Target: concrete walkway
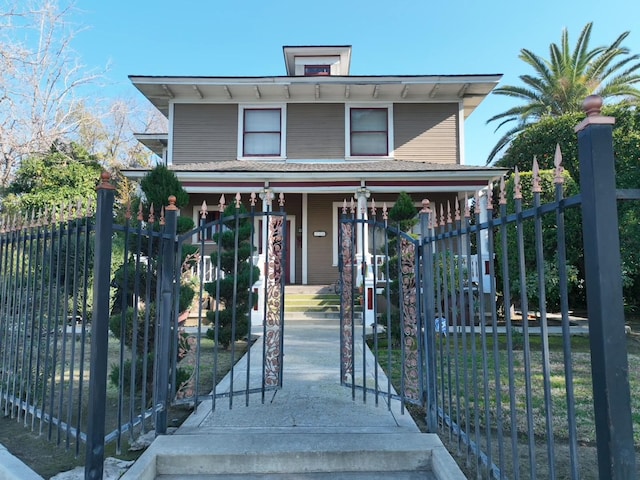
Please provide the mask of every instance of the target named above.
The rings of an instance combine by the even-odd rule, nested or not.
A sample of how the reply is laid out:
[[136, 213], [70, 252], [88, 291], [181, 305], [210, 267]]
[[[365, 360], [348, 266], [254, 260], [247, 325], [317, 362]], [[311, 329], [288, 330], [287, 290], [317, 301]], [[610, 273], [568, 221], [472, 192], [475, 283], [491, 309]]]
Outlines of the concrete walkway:
[[[431, 470], [422, 476], [405, 478], [465, 478], [436, 435], [421, 433], [408, 412], [402, 413], [398, 400], [387, 403], [387, 396], [380, 395], [376, 404], [375, 396], [369, 393], [364, 402], [362, 392], [357, 390], [355, 400], [350, 389], [340, 385], [339, 342], [339, 324], [334, 321], [290, 321], [285, 324], [283, 388], [268, 393], [263, 404], [259, 393], [250, 395], [249, 405], [245, 407], [245, 396], [235, 397], [231, 409], [228, 398], [217, 399], [215, 411], [211, 407], [211, 400], [204, 401], [174, 435], [158, 437], [122, 479], [175, 478], [187, 474], [220, 474], [230, 455], [239, 455], [248, 470], [240, 473], [237, 461], [228, 463], [236, 474], [255, 474], [269, 472], [285, 475], [288, 471], [329, 472], [327, 478], [353, 478], [336, 472], [360, 472], [365, 468], [384, 469], [383, 476], [377, 477], [372, 473], [365, 478], [386, 478], [393, 470], [395, 478], [403, 478], [396, 470], [406, 470], [414, 466], [422, 471]], [[366, 359], [367, 383], [373, 385], [373, 374], [377, 367], [370, 352], [356, 344], [355, 365], [362, 370], [363, 355]], [[259, 385], [260, 373], [258, 362], [262, 357], [262, 343], [260, 339], [251, 347], [251, 387]], [[248, 362], [246, 355], [236, 366], [233, 373], [236, 389], [245, 382]], [[231, 380], [231, 372], [218, 387], [218, 392], [228, 391]], [[378, 369], [378, 382], [383, 385], [387, 384], [384, 372]], [[208, 460], [212, 451], [218, 454], [217, 459]], [[362, 371], [356, 375], [362, 380]], [[272, 478], [257, 476], [249, 478]]]

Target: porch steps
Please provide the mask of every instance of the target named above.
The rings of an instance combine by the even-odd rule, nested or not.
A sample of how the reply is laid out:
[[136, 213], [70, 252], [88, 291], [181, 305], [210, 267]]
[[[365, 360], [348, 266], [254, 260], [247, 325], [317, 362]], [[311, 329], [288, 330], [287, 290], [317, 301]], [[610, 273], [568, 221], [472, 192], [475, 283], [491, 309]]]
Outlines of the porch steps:
[[[284, 310], [285, 316], [285, 320], [340, 320], [340, 296], [332, 293], [305, 293], [285, 292], [285, 305]], [[357, 312], [361, 311], [360, 307], [356, 305], [355, 310]]]
[[431, 480], [453, 478], [460, 479], [454, 462], [442, 456], [446, 451], [437, 436], [418, 433], [343, 433], [339, 434], [269, 433], [254, 435], [243, 433], [231, 433], [217, 436], [184, 435], [182, 442], [169, 441], [160, 436], [155, 442], [155, 458], [148, 465], [147, 469], [137, 469], [135, 473], [140, 480], [160, 479], [165, 480], [190, 479], [254, 479], [258, 480], [289, 479], [306, 479], [311, 480], [340, 479], [359, 480], [370, 479]]

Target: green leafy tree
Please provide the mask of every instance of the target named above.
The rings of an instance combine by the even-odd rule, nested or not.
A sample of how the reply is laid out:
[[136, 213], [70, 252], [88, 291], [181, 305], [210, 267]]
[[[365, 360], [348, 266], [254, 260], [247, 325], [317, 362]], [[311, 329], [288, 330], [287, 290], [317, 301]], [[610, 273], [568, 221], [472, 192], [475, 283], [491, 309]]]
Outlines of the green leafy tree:
[[[580, 210], [575, 208], [565, 210], [565, 228], [567, 261], [566, 265], [569, 276], [569, 294], [573, 307], [585, 305], [584, 279], [584, 264]], [[560, 299], [558, 286], [557, 245], [557, 228], [555, 215], [544, 215], [542, 219], [544, 271], [545, 277], [546, 307], [552, 309], [558, 308]], [[535, 226], [533, 221], [525, 221], [522, 225], [524, 248], [525, 281], [527, 288], [527, 299], [531, 310], [537, 309], [539, 297], [538, 278], [535, 250]], [[507, 235], [507, 252], [503, 252], [502, 245], [498, 235], [495, 242], [496, 258], [500, 259], [506, 253], [508, 260], [512, 302], [519, 302], [522, 288], [519, 276], [519, 265], [517, 239], [517, 230], [509, 227]], [[549, 170], [540, 170], [541, 204], [552, 202], [555, 198], [554, 170]], [[522, 198], [522, 211], [533, 207], [532, 172], [524, 172], [520, 174]], [[515, 179], [513, 175], [506, 183], [507, 213], [515, 212], [515, 202], [513, 198]], [[565, 197], [578, 193], [578, 186], [566, 171], [563, 176]], [[502, 270], [497, 268], [497, 285], [500, 289], [503, 284]], [[500, 211], [495, 206], [493, 211]], [[495, 194], [493, 200], [498, 200]]]
[[[522, 171], [531, 169], [533, 157], [536, 156], [541, 168], [552, 168], [556, 144], [561, 145], [563, 164], [575, 182], [579, 183], [580, 179], [577, 138], [573, 128], [584, 118], [584, 114], [571, 113], [556, 117], [549, 117], [527, 127], [514, 139], [506, 153], [495, 165], [510, 168], [518, 167]], [[616, 122], [613, 128], [613, 145], [615, 157], [616, 183], [617, 188], [640, 188], [640, 109], [635, 106], [619, 104], [604, 107], [602, 114], [616, 118]], [[640, 296], [640, 220], [636, 201], [624, 201], [618, 203], [621, 255], [624, 293], [627, 304], [637, 304]], [[582, 238], [581, 225], [576, 223], [571, 238]], [[574, 263], [578, 270], [578, 279], [583, 278], [581, 263]], [[574, 191], [567, 185], [569, 194]]]
[[505, 85], [494, 90], [494, 94], [511, 97], [524, 102], [490, 118], [487, 123], [500, 121], [496, 130], [507, 124], [515, 125], [502, 136], [489, 155], [487, 164], [528, 125], [549, 116], [555, 117], [568, 113], [581, 111], [584, 99], [591, 94], [598, 94], [605, 99], [637, 101], [640, 97], [640, 91], [637, 87], [640, 82], [640, 54], [631, 55], [629, 49], [621, 45], [631, 32], [623, 32], [611, 45], [592, 48], [589, 45], [593, 23], [588, 23], [583, 29], [573, 50], [569, 44], [569, 35], [566, 29], [562, 32], [560, 44], [551, 43], [549, 49], [549, 59], [544, 58], [527, 49], [521, 49], [519, 58], [533, 69], [534, 73], [519, 76], [524, 86]]
[[[211, 255], [212, 264], [217, 265], [220, 259], [220, 267], [226, 276], [219, 282], [219, 297], [216, 297], [217, 284], [213, 282], [205, 285], [206, 290], [213, 298], [217, 298], [217, 310], [207, 312], [207, 317], [214, 325], [217, 317], [219, 322], [217, 339], [220, 345], [226, 348], [234, 341], [246, 337], [249, 332], [251, 306], [249, 302], [251, 283], [258, 280], [260, 272], [251, 260], [254, 248], [251, 242], [252, 218], [237, 218], [247, 212], [244, 206], [236, 208], [235, 204], [231, 204], [224, 210], [224, 217], [230, 219], [224, 222], [226, 229], [220, 233], [214, 234], [213, 239], [220, 247], [220, 253], [216, 249]], [[215, 327], [207, 330], [207, 337], [216, 340]], [[236, 321], [234, 337], [233, 333], [233, 317]]]
[[14, 180], [7, 189], [3, 205], [4, 210], [8, 213], [19, 213], [41, 212], [70, 203], [74, 205], [81, 199], [84, 203], [89, 199], [95, 200], [96, 194], [95, 189], [102, 170], [95, 157], [91, 155], [81, 146], [72, 142], [68, 144], [57, 141], [46, 155], [35, 155], [25, 159], [15, 173]]

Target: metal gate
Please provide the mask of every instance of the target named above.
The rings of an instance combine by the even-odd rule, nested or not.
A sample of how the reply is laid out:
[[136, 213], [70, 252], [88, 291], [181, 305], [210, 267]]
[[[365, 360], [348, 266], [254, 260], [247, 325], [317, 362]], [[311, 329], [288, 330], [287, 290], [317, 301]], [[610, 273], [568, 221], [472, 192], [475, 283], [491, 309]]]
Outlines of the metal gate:
[[[248, 209], [243, 207], [239, 193], [232, 204], [227, 205], [223, 194], [217, 209], [216, 219], [207, 222], [208, 206], [204, 202], [200, 212], [200, 226], [177, 237], [177, 249], [180, 265], [175, 270], [173, 297], [174, 301], [175, 321], [171, 343], [173, 347], [171, 374], [172, 384], [176, 386], [173, 404], [197, 404], [204, 398], [212, 397], [212, 408], [216, 408], [218, 398], [227, 397], [229, 406], [233, 405], [234, 397], [243, 396], [245, 405], [249, 403], [250, 394], [260, 393], [263, 402], [267, 391], [282, 387], [283, 349], [284, 288], [286, 264], [286, 214], [282, 209], [276, 213], [269, 208], [265, 211], [255, 211], [256, 194], [250, 196]], [[181, 317], [178, 305], [185, 287], [197, 287], [189, 324]], [[220, 358], [224, 352], [232, 359], [225, 383], [218, 376]], [[241, 356], [243, 361], [241, 379], [236, 373], [236, 362]], [[206, 372], [213, 372], [210, 377], [204, 379]]]
[[381, 396], [386, 398], [388, 405], [393, 398], [401, 401], [402, 410], [407, 402], [421, 405], [425, 390], [422, 381], [425, 355], [422, 295], [418, 282], [420, 275], [420, 241], [388, 224], [388, 212], [385, 205], [381, 211], [382, 218], [378, 219], [375, 204], [371, 207], [368, 217], [364, 211], [357, 212], [352, 201], [350, 207], [343, 206], [339, 235], [340, 254], [339, 259], [341, 294], [341, 382], [351, 388], [353, 398], [359, 390], [365, 402], [371, 394], [377, 404]]

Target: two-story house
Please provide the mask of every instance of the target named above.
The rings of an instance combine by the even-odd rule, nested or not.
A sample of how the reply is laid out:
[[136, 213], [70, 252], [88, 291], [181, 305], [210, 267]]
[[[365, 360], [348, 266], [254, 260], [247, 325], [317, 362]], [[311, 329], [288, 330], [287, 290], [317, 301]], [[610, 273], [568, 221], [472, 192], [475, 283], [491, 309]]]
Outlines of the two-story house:
[[[190, 194], [191, 204], [180, 214], [192, 216], [196, 222], [203, 200], [212, 207], [210, 215], [215, 215], [221, 193], [231, 198], [239, 191], [246, 203], [251, 192], [273, 195], [276, 209], [279, 194], [284, 193], [289, 225], [287, 282], [293, 284], [327, 284], [336, 280], [338, 259], [338, 221], [343, 201], [355, 198], [362, 204], [373, 199], [381, 207], [384, 201], [391, 206], [401, 190], [411, 194], [418, 206], [423, 197], [439, 203], [481, 188], [500, 173], [490, 168], [465, 165], [464, 121], [497, 84], [502, 75], [402, 75], [362, 76], [350, 75], [351, 46], [284, 46], [286, 76], [223, 77], [130, 76], [131, 81], [169, 120], [169, 133], [139, 135], [138, 139], [163, 158]], [[145, 170], [128, 170], [127, 175], [132, 178], [144, 176]]]

